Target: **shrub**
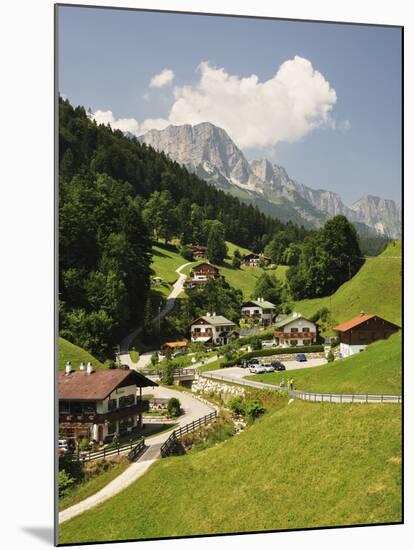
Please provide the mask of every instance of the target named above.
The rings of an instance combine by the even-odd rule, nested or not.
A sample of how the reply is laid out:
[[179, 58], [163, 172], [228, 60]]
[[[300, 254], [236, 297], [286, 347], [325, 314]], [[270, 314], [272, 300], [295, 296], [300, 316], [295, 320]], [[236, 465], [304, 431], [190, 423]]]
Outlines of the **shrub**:
[[245, 412], [245, 402], [243, 396], [239, 395], [231, 398], [228, 403], [228, 407], [236, 414], [244, 416]]
[[163, 368], [162, 377], [162, 382], [167, 385], [173, 385], [174, 379], [173, 375], [174, 371], [174, 366], [171, 360], [167, 359]]
[[244, 415], [249, 421], [253, 421], [265, 413], [265, 409], [262, 405], [260, 401], [258, 399], [254, 399], [252, 400], [247, 400], [244, 407]]
[[168, 401], [167, 406], [167, 412], [169, 416], [176, 417], [180, 415], [181, 411], [181, 404], [178, 398], [173, 397]]
[[159, 357], [157, 352], [154, 352], [151, 356], [151, 364], [154, 366], [158, 364], [159, 362]]
[[67, 495], [75, 484], [75, 479], [68, 474], [65, 470], [60, 470], [59, 472], [58, 487], [59, 493], [59, 497], [63, 497]]
[[234, 256], [231, 261], [232, 267], [237, 269], [240, 268], [241, 262], [240, 258], [238, 258]]
[[117, 366], [114, 360], [110, 359], [108, 359], [104, 362], [104, 366], [109, 369], [116, 369], [117, 367]]
[[87, 438], [83, 438], [79, 443], [79, 450], [81, 451], [85, 451], [90, 450], [91, 447], [90, 442]]
[[192, 261], [194, 260], [194, 256], [192, 251], [189, 247], [184, 245], [180, 247], [180, 255], [185, 259], [188, 261]]
[[328, 353], [327, 357], [327, 361], [329, 362], [333, 362], [334, 360], [334, 356], [331, 350]]

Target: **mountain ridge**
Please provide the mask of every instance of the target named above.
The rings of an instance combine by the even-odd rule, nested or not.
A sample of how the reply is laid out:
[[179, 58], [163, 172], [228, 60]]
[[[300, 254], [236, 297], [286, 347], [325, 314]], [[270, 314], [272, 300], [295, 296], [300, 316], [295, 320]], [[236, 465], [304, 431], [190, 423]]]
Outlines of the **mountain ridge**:
[[328, 219], [338, 214], [343, 214], [352, 222], [364, 225], [371, 234], [395, 239], [401, 237], [401, 212], [394, 201], [368, 194], [362, 197], [349, 206], [344, 203], [339, 193], [322, 189], [314, 189], [290, 178], [285, 168], [266, 159], [247, 160], [242, 151], [233, 141], [227, 132], [209, 122], [202, 122], [195, 125], [170, 125], [163, 130], [150, 130], [137, 139], [168, 155], [173, 160], [181, 164], [208, 182], [238, 197], [245, 202], [251, 203], [271, 215], [278, 217], [283, 221], [293, 221], [309, 228], [318, 228]]

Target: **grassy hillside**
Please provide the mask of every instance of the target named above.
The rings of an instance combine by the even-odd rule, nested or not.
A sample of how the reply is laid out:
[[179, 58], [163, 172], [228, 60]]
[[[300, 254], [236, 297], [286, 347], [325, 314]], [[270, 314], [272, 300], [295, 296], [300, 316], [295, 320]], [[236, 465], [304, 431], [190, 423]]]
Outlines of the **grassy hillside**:
[[177, 249], [172, 245], [166, 246], [159, 243], [155, 246], [153, 246], [153, 261], [151, 265], [155, 276], [161, 277], [163, 280], [163, 284], [157, 287], [153, 287], [156, 292], [159, 292], [166, 296], [170, 293], [172, 284], [177, 280], [178, 276], [175, 270], [182, 265], [186, 263], [186, 260], [179, 254]]
[[296, 401], [288, 406], [284, 400], [276, 411], [268, 414], [243, 433], [204, 451], [157, 461], [145, 475], [119, 494], [95, 508], [59, 526], [59, 544], [68, 543], [235, 532], [391, 522], [401, 522], [401, 407], [397, 405], [345, 405], [323, 404]]
[[305, 316], [309, 316], [325, 306], [331, 311], [332, 317], [327, 333], [334, 333], [332, 327], [357, 315], [363, 310], [367, 313], [377, 314], [392, 322], [396, 323], [401, 326], [402, 319], [401, 302], [402, 293], [401, 268], [401, 242], [397, 240], [396, 245], [390, 244], [384, 252], [379, 256], [366, 259], [365, 263], [357, 274], [349, 281], [344, 284], [330, 297], [303, 300], [295, 303], [294, 309]]
[[65, 365], [67, 361], [71, 361], [73, 368], [77, 369], [82, 361], [87, 364], [90, 360], [95, 368], [105, 368], [104, 365], [89, 353], [83, 349], [79, 347], [60, 337], [59, 336], [58, 345], [58, 361], [59, 369], [64, 369]]
[[249, 376], [248, 378], [277, 385], [282, 379], [293, 378], [295, 382], [294, 386], [298, 389], [327, 393], [353, 393], [357, 394], [372, 393], [400, 395], [402, 382], [402, 336], [401, 331], [386, 340], [373, 343], [362, 353], [318, 367], [293, 370], [287, 373], [279, 372]]

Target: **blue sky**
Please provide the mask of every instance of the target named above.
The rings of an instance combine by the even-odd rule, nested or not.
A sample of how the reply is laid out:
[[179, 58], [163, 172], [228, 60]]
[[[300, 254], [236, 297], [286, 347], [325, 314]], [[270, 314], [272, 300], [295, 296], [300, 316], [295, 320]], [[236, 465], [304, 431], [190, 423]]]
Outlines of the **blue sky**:
[[[128, 119], [124, 124], [136, 124], [140, 131], [169, 123], [194, 123], [205, 119], [224, 127], [248, 158], [266, 158], [285, 167], [291, 177], [309, 186], [339, 192], [348, 205], [367, 193], [401, 202], [401, 64], [400, 29], [394, 28], [291, 22], [283, 21], [69, 7], [60, 7], [59, 12], [59, 90], [72, 102], [111, 115], [115, 120]], [[151, 78], [168, 68], [175, 77], [160, 86], [150, 86]], [[275, 76], [281, 65], [285, 68]], [[253, 73], [258, 79], [248, 79]]]

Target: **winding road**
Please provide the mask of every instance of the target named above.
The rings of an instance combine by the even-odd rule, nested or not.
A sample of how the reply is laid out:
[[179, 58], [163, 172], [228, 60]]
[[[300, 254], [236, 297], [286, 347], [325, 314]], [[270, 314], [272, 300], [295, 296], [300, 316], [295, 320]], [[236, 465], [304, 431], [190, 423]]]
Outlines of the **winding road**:
[[[135, 339], [143, 330], [142, 324], [126, 336], [122, 341], [120, 345], [121, 350], [120, 355], [121, 363], [127, 365], [132, 369], [140, 370], [145, 368], [150, 364], [151, 356], [155, 350], [140, 354], [139, 362], [133, 362], [129, 354], [129, 350], [132, 343]], [[168, 296], [165, 304], [163, 308], [153, 319], [153, 324], [154, 324], [171, 312], [175, 304], [176, 299], [184, 289], [184, 283], [186, 279], [186, 275], [180, 272], [187, 266], [195, 262], [187, 262], [178, 267], [175, 271], [179, 276], [173, 286], [172, 290]]]

